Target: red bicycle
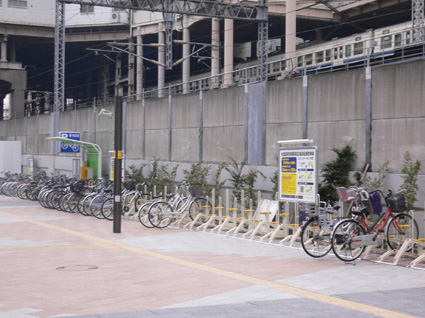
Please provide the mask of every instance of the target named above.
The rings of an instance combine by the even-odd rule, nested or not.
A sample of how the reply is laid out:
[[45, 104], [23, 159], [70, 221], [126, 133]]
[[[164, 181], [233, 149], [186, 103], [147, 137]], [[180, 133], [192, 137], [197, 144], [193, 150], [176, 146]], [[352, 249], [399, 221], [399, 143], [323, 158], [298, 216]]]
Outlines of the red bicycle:
[[351, 211], [352, 218], [342, 220], [335, 225], [331, 237], [332, 250], [339, 259], [346, 262], [355, 260], [360, 257], [367, 245], [380, 245], [382, 241], [385, 241], [388, 247], [394, 250], [398, 249], [407, 238], [417, 239], [419, 235], [418, 225], [409, 213], [399, 213], [393, 212], [391, 208], [393, 196], [391, 190], [386, 197], [379, 191], [373, 191], [384, 197], [387, 208], [379, 214], [375, 222], [370, 225], [368, 217], [371, 210], [369, 206], [356, 211]]

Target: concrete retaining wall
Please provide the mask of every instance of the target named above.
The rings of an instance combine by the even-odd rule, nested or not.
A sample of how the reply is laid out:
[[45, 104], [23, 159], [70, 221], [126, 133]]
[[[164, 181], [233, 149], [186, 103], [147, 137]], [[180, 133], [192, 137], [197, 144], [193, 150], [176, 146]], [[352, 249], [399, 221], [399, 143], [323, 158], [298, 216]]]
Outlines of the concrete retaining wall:
[[[173, 164], [184, 163], [189, 167], [191, 163], [202, 161], [215, 165], [221, 162], [231, 162], [231, 157], [240, 163], [252, 149], [248, 149], [248, 132], [254, 128], [261, 132], [262, 127], [251, 127], [247, 125], [247, 109], [260, 102], [261, 98], [250, 92], [250, 86], [244, 86], [141, 101], [126, 102], [125, 107], [126, 118], [125, 147], [127, 162], [136, 164], [156, 159]], [[260, 143], [255, 151], [262, 149], [263, 153], [257, 154], [264, 159], [260, 168], [267, 171], [277, 165], [278, 140], [302, 139], [304, 131], [319, 148], [319, 163], [323, 164], [336, 156], [329, 148], [335, 147], [339, 148], [350, 142], [357, 154], [356, 169], [361, 169], [366, 159], [366, 87], [367, 83], [364, 69], [309, 76], [306, 80], [300, 78], [267, 82], [264, 138], [265, 148]], [[385, 161], [389, 161], [389, 171], [396, 176], [402, 170], [404, 152], [409, 151], [413, 159], [424, 160], [425, 144], [422, 139], [425, 134], [425, 61], [415, 61], [401, 64], [373, 67], [371, 74], [371, 157], [372, 169], [376, 171]], [[50, 114], [0, 122], [0, 140], [22, 140], [23, 155], [41, 158], [35, 161], [35, 167], [46, 168], [55, 161], [46, 159], [50, 153], [50, 142], [45, 141], [51, 132]], [[108, 151], [113, 147], [113, 118], [97, 115], [102, 107], [113, 111], [114, 105], [99, 107], [61, 113], [59, 130], [76, 130], [81, 132], [83, 140], [98, 143], [102, 147], [105, 165], [109, 157]], [[258, 180], [258, 187], [272, 188], [269, 180]], [[74, 156], [61, 154], [60, 160], [71, 160]], [[421, 189], [425, 188], [422, 174], [419, 178]], [[103, 170], [106, 174], [109, 168], [105, 166]]]

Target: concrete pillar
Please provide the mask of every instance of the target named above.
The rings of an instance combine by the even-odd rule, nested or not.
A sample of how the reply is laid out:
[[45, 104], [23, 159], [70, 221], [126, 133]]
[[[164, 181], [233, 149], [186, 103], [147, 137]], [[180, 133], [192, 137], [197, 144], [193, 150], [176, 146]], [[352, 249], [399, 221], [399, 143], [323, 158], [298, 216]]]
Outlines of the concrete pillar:
[[137, 55], [136, 76], [136, 88], [137, 100], [141, 100], [142, 99], [143, 85], [143, 58], [142, 60], [143, 52], [143, 48], [142, 43], [143, 45], [143, 39], [141, 35], [137, 35]]
[[[183, 61], [182, 68], [182, 74], [183, 90], [183, 94], [185, 94], [189, 93], [190, 70], [190, 57], [188, 57], [190, 53], [190, 44], [188, 43], [184, 43], [183, 46], [183, 58], [187, 58]], [[189, 16], [187, 15], [183, 15], [183, 41], [186, 42], [190, 42], [189, 18]]]
[[285, 50], [286, 58], [291, 58], [291, 62], [287, 63], [287, 70], [293, 69], [296, 65], [295, 57], [296, 51], [296, 0], [286, 0], [286, 12], [285, 19], [286, 17], [285, 44]]
[[220, 72], [220, 58], [219, 54], [220, 36], [220, 23], [219, 19], [213, 18], [212, 21], [212, 31], [211, 35], [212, 39], [211, 41], [212, 47], [211, 73], [212, 79], [211, 88], [218, 88], [219, 84], [219, 80], [217, 76]]
[[225, 19], [224, 29], [224, 74], [225, 72], [224, 79], [224, 83], [226, 87], [232, 84], [232, 76], [233, 66], [233, 55], [234, 33], [234, 21], [231, 19]]
[[7, 35], [3, 35], [3, 38], [1, 42], [1, 62], [7, 62]]
[[128, 95], [134, 95], [135, 87], [134, 83], [135, 79], [134, 68], [135, 63], [134, 48], [134, 38], [130, 36], [129, 41], [129, 46], [128, 65]]
[[[160, 31], [159, 33], [158, 31], [158, 42], [160, 45], [158, 48], [158, 62], [162, 64], [165, 64], [165, 33], [164, 31]], [[165, 67], [160, 65], [158, 65], [158, 97], [163, 97], [164, 95], [163, 89], [165, 85]]]

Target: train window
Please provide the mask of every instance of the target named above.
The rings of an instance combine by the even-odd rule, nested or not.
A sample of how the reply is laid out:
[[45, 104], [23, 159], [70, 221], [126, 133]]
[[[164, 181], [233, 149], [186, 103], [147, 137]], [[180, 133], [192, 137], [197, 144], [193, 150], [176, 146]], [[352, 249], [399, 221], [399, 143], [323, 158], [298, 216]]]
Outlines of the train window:
[[316, 55], [316, 63], [322, 63], [323, 61], [323, 57], [324, 55], [322, 50], [321, 52], [317, 52]]
[[342, 59], [343, 57], [343, 47], [340, 47], [339, 50], [339, 58]]
[[396, 34], [395, 35], [395, 40], [394, 38], [395, 44], [394, 43], [395, 47], [398, 47], [402, 45], [402, 34], [400, 33]]
[[351, 45], [346, 45], [345, 50], [346, 48], [345, 55], [346, 57], [350, 57], [351, 55]]
[[280, 71], [279, 66], [279, 62], [275, 62], [274, 64], [273, 62], [273, 72], [277, 72]]
[[410, 31], [406, 31], [405, 35], [406, 39], [405, 42], [406, 40], [406, 44], [410, 44], [411, 38]]
[[281, 70], [285, 70], [286, 68], [286, 61], [281, 61]]
[[270, 73], [272, 72], [272, 66], [273, 65], [269, 64], [267, 66], [267, 72]]
[[330, 61], [331, 59], [331, 50], [326, 50], [325, 53], [325, 59], [326, 61]]
[[333, 51], [334, 49], [334, 60], [337, 60], [338, 58], [338, 48], [334, 48]]
[[364, 48], [363, 42], [358, 42], [354, 44], [354, 50], [353, 54], [356, 55], [363, 54], [363, 46]]
[[303, 67], [303, 56], [299, 56], [298, 59], [298, 67]]
[[306, 65], [311, 65], [313, 61], [313, 57], [312, 54], [309, 54], [305, 56], [306, 61]]
[[392, 46], [392, 35], [389, 35], [381, 37], [381, 49], [385, 49], [393, 47]]

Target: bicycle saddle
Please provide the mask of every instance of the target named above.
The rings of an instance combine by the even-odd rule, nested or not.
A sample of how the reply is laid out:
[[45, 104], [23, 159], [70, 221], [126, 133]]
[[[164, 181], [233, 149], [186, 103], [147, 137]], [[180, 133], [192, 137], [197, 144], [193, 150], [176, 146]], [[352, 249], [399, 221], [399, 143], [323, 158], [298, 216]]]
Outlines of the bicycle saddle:
[[352, 210], [351, 212], [353, 215], [364, 216], [368, 215], [369, 211], [368, 213], [368, 208], [366, 207], [364, 208], [363, 208], [359, 210]]

